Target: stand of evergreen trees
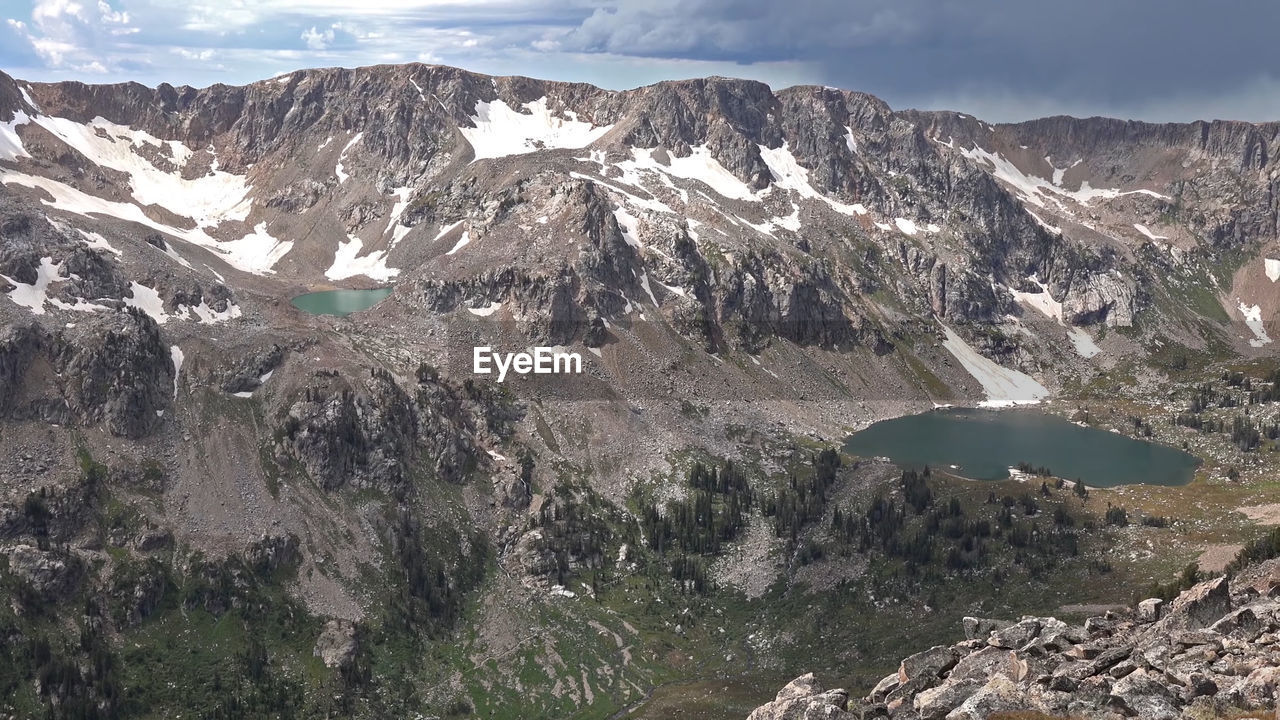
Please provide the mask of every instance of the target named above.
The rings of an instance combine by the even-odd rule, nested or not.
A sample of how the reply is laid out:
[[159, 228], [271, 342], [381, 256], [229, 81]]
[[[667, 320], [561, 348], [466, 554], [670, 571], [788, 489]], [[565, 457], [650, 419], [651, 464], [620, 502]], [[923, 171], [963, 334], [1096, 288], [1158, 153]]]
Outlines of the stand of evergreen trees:
[[810, 523], [818, 521], [824, 516], [830, 492], [842, 463], [838, 452], [832, 449], [825, 449], [814, 456], [811, 464], [812, 472], [803, 475], [791, 474], [788, 484], [762, 504], [763, 514], [773, 518], [773, 527], [777, 537], [788, 538], [791, 543], [795, 543], [801, 530]]
[[[832, 513], [829, 534], [835, 550], [842, 552], [877, 553], [902, 561], [909, 577], [938, 567], [955, 572], [985, 567], [995, 541], [1013, 551], [1015, 562], [1041, 573], [1053, 564], [1054, 558], [1078, 555], [1079, 541], [1075, 518], [1059, 503], [1055, 507], [1052, 524], [1040, 522], [1040, 502], [1030, 495], [996, 497], [993, 492], [984, 506], [993, 509], [975, 514], [966, 510], [958, 498], [953, 497], [941, 503], [930, 485], [931, 474], [927, 467], [921, 472], [906, 469], [900, 477], [901, 503], [893, 497], [876, 496], [865, 510], [836, 507]], [[1041, 493], [1053, 496], [1047, 484], [1041, 485]], [[819, 548], [819, 556], [827, 551]]]
[[703, 595], [713, 588], [708, 580], [705, 558], [720, 554], [722, 545], [737, 538], [748, 521], [750, 513], [756, 504], [756, 497], [744, 472], [730, 460], [711, 467], [697, 460], [691, 468], [687, 477], [690, 493], [685, 499], [667, 502], [664, 508], [649, 500], [641, 502], [639, 510], [641, 530], [649, 549], [670, 560], [670, 575], [681, 587]]

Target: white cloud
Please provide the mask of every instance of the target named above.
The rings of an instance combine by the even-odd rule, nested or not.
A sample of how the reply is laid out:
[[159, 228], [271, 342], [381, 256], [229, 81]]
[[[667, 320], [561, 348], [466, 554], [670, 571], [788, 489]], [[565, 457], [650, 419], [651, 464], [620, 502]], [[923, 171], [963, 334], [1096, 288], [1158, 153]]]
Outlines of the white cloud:
[[91, 6], [75, 0], [37, 0], [31, 4], [30, 23], [12, 18], [5, 19], [8, 26], [27, 42], [35, 53], [48, 67], [99, 74], [110, 72], [107, 64], [111, 43], [107, 38], [135, 34], [139, 29], [132, 24], [129, 12], [115, 10], [106, 0], [99, 0]]
[[330, 27], [322, 32], [317, 31], [317, 27], [313, 26], [303, 32], [300, 37], [306, 44], [309, 49], [316, 50], [325, 50], [332, 44], [335, 38], [334, 28]]
[[215, 56], [215, 52], [212, 48], [194, 49], [182, 47], [177, 47], [170, 50], [175, 54], [185, 59], [203, 62], [213, 59]]

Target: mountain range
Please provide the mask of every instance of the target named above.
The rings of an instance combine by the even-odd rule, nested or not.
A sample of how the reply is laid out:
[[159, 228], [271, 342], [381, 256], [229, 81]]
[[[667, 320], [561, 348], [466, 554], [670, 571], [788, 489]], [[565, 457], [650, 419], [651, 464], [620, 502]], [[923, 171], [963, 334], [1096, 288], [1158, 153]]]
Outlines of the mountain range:
[[[305, 644], [278, 637], [263, 647], [281, 677], [233, 696], [265, 708], [297, 686], [345, 698], [337, 713], [509, 708], [536, 685], [536, 712], [563, 717], [567, 707], [624, 709], [672, 678], [661, 668], [696, 644], [678, 613], [642, 628], [622, 605], [582, 616], [561, 606], [587, 596], [684, 595], [684, 577], [656, 579], [634, 555], [647, 543], [644, 498], [681, 499], [690, 462], [735, 462], [766, 478], [873, 421], [947, 405], [1070, 404], [1101, 387], [1114, 403], [1156, 401], [1197, 367], [1267, 362], [1280, 303], [1280, 123], [1206, 122], [1171, 124], [1059, 117], [996, 126], [960, 113], [895, 110], [871, 95], [812, 85], [775, 91], [758, 82], [710, 77], [620, 91], [425, 65], [303, 70], [237, 88], [29, 83], [0, 73], [0, 451], [0, 544], [25, 603], [1, 629], [36, 642], [31, 617], [95, 618], [102, 637], [50, 655], [91, 659], [121, 638], [178, 627], [174, 608], [207, 613], [210, 627], [180, 626], [211, 639], [218, 619], [253, 608], [228, 650], [196, 667], [256, 657], [256, 624], [285, 611]], [[71, 660], [58, 671], [95, 691], [50, 690], [52, 674], [13, 696], [11, 715], [42, 705], [131, 714], [134, 700], [176, 712], [182, 702], [156, 688], [110, 694], [88, 660]], [[715, 565], [717, 584], [749, 599], [795, 581], [797, 545], [763, 530], [732, 541], [737, 557]], [[582, 375], [495, 381], [471, 375], [473, 346], [515, 350], [541, 346], [581, 353]], [[393, 289], [385, 301], [349, 316], [310, 315], [289, 302], [308, 291]], [[592, 622], [597, 665], [537, 640], [538, 627], [568, 634]], [[434, 653], [441, 682], [420, 678], [393, 703], [395, 682], [414, 653]], [[393, 637], [401, 622], [434, 651]], [[875, 462], [859, 466], [884, 481], [897, 471]]]

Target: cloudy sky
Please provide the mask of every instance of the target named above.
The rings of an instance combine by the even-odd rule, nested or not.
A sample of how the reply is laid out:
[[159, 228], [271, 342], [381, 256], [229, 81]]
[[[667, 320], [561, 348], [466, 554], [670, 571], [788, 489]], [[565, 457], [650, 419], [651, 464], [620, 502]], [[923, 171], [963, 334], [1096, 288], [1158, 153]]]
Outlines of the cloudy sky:
[[492, 74], [518, 74], [627, 88], [660, 80], [717, 74], [758, 79], [778, 88], [796, 84], [824, 84], [872, 92], [896, 107], [945, 108], [968, 112], [996, 122], [1054, 114], [1107, 115], [1154, 120], [1219, 119], [1280, 120], [1280, 61], [1275, 60], [1274, 31], [1280, 24], [1280, 4], [1272, 0], [1229, 0], [1220, 4], [1187, 0], [519, 0], [0, 0], [0, 70], [30, 80], [138, 81], [148, 84], [244, 83], [303, 67], [412, 62], [445, 63]]

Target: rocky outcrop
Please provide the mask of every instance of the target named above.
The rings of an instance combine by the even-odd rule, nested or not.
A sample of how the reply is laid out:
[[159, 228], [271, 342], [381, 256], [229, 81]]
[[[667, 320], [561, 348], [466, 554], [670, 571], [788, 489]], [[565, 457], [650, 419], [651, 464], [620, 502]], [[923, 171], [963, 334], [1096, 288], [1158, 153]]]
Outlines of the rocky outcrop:
[[407, 394], [386, 373], [374, 373], [367, 384], [354, 385], [335, 375], [317, 374], [298, 399], [289, 406], [281, 432], [281, 451], [297, 459], [306, 469], [309, 476], [324, 488], [332, 490], [348, 485], [355, 488], [374, 487], [386, 490], [402, 489], [406, 468], [416, 457], [417, 413]]
[[843, 703], [830, 703], [810, 674], [792, 683], [771, 703], [756, 710], [751, 719], [886, 717], [904, 720], [980, 720], [999, 713], [1029, 713], [1035, 716], [1167, 720], [1186, 718], [1240, 716], [1275, 709], [1280, 701], [1280, 596], [1258, 594], [1259, 578], [1280, 577], [1280, 561], [1272, 560], [1229, 582], [1224, 576], [1201, 582], [1166, 604], [1158, 599], [1145, 600], [1131, 611], [1090, 618], [1081, 625], [1071, 625], [1050, 617], [1027, 617], [1015, 623], [969, 618], [964, 621], [966, 640], [952, 646], [938, 646], [905, 658], [897, 672], [888, 676], [845, 713]]
[[231, 393], [251, 392], [262, 385], [264, 377], [273, 372], [283, 362], [286, 352], [285, 348], [273, 342], [270, 346], [254, 352], [241, 360], [223, 376], [221, 387], [224, 392]]
[[1073, 282], [1069, 291], [1062, 301], [1063, 320], [1074, 325], [1085, 325], [1104, 324], [1109, 327], [1128, 327], [1132, 325], [1138, 308], [1135, 299], [1135, 290], [1131, 283], [1112, 273], [1102, 274], [1089, 274]]
[[748, 720], [853, 720], [856, 716], [847, 712], [848, 694], [843, 690], [824, 690], [811, 672], [794, 680], [781, 690], [772, 702], [758, 708], [748, 716]]
[[355, 624], [347, 620], [333, 619], [327, 621], [316, 643], [314, 650], [314, 656], [319, 657], [325, 666], [331, 668], [345, 668], [353, 664], [359, 650], [359, 644]]
[[[147, 436], [161, 424], [163, 411], [170, 406], [173, 383], [173, 365], [155, 322], [144, 313], [132, 309], [122, 312], [92, 313], [74, 327], [49, 332], [36, 323], [6, 327], [0, 334], [0, 412], [15, 420], [38, 419], [57, 424], [102, 425], [112, 434], [135, 439]], [[50, 367], [54, 373], [40, 371]]]
[[77, 325], [71, 334], [58, 336], [60, 341], [53, 347], [52, 360], [60, 373], [63, 399], [72, 417], [85, 424], [103, 423], [111, 433], [128, 438], [141, 438], [151, 433], [162, 421], [162, 412], [171, 405], [174, 368], [155, 321], [143, 312], [131, 308], [124, 312], [95, 314], [91, 321]]
[[65, 552], [44, 550], [28, 545], [21, 544], [0, 550], [7, 558], [8, 569], [35, 597], [45, 601], [53, 601], [72, 593], [82, 578], [84, 566], [78, 558]]
[[248, 546], [244, 555], [246, 563], [260, 574], [268, 575], [282, 569], [294, 567], [301, 561], [300, 540], [294, 535], [264, 535]]
[[480, 426], [500, 437], [510, 418], [499, 417], [506, 410], [488, 402], [476, 392], [468, 396], [442, 380], [432, 369], [424, 367], [418, 374], [418, 382], [411, 396], [388, 372], [376, 368], [366, 377], [353, 382], [334, 373], [319, 372], [285, 410], [275, 454], [283, 461], [297, 460], [316, 483], [331, 491], [344, 487], [377, 489], [398, 494], [407, 491], [410, 470], [421, 461], [444, 482], [458, 482], [468, 476], [477, 463], [476, 435]]

